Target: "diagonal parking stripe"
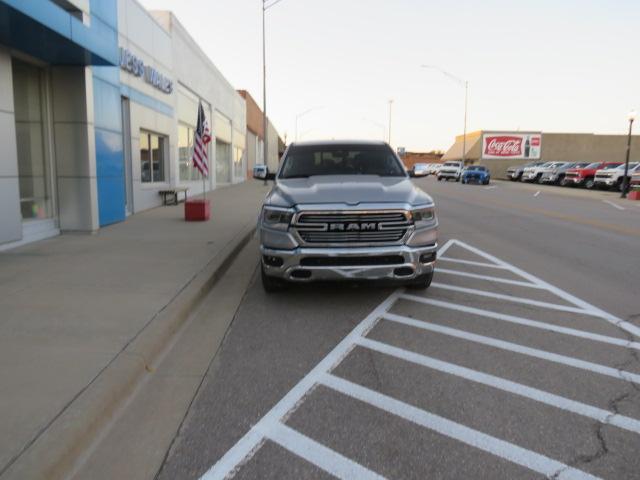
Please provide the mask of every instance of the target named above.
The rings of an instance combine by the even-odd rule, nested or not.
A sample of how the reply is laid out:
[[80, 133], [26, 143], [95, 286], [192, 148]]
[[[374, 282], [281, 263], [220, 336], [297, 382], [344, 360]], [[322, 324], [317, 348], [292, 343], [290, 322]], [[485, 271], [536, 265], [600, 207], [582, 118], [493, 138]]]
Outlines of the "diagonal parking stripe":
[[640, 375], [606, 366], [574, 358], [505, 341], [494, 338], [476, 334], [424, 321], [414, 319], [390, 313], [385, 313], [381, 316], [387, 320], [408, 326], [430, 331], [473, 342], [513, 352], [518, 353], [569, 366], [627, 381], [635, 383], [640, 385]]
[[561, 311], [600, 317], [598, 313], [578, 307], [557, 304], [521, 297], [503, 294], [477, 289], [452, 285], [434, 281], [429, 288], [441, 289], [481, 296], [518, 303], [541, 307]]
[[461, 264], [465, 265], [469, 265], [489, 268], [500, 269], [507, 269], [505, 266], [488, 263], [453, 258], [440, 256], [437, 261], [442, 261]]
[[364, 402], [409, 421], [444, 435], [542, 474], [549, 478], [562, 479], [594, 479], [598, 478], [580, 470], [568, 466], [550, 458], [489, 435], [470, 428], [369, 389], [330, 374], [326, 374], [319, 379], [322, 384], [343, 394]]
[[447, 269], [438, 267], [434, 270], [437, 272], [472, 278], [486, 280], [494, 282], [527, 287], [537, 289], [543, 289], [545, 288], [535, 283], [521, 281], [508, 279], [504, 278], [471, 273], [463, 271]]
[[406, 350], [381, 342], [367, 338], [361, 338], [356, 341], [359, 346], [425, 367], [498, 389], [564, 410], [593, 419], [599, 422], [611, 425], [640, 434], [640, 420], [618, 414], [561, 396], [482, 372]]
[[554, 332], [618, 346], [640, 350], [640, 343], [580, 330], [556, 325], [502, 313], [446, 302], [408, 294], [402, 294], [400, 298], [420, 303], [472, 314], [488, 318]]

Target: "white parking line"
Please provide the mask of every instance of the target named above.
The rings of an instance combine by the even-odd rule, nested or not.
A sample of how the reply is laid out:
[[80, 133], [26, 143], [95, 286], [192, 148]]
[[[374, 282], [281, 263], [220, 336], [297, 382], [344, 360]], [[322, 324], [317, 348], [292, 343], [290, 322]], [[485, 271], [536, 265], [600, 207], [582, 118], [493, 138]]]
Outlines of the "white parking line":
[[279, 423], [274, 427], [265, 432], [265, 436], [291, 452], [313, 464], [332, 475], [338, 478], [346, 480], [358, 479], [369, 480], [383, 480], [385, 478], [373, 472], [332, 450], [283, 424]]
[[399, 348], [367, 338], [360, 338], [357, 342], [359, 346], [409, 362], [485, 385], [523, 397], [593, 419], [599, 422], [616, 426], [640, 434], [640, 420], [638, 420], [595, 407], [519, 383], [478, 371]]
[[502, 321], [554, 332], [594, 341], [605, 343], [612, 345], [640, 350], [640, 343], [622, 339], [571, 328], [511, 315], [452, 303], [408, 294], [403, 294], [400, 298], [420, 303], [458, 311]]
[[603, 203], [605, 203], [619, 210], [625, 210], [625, 207], [623, 207], [614, 203], [611, 201], [607, 200], [603, 200]]
[[568, 302], [591, 312], [601, 318], [636, 336], [640, 337], [640, 327], [639, 327], [619, 318], [592, 305], [559, 288], [554, 286], [535, 276], [526, 272], [519, 268], [494, 256], [461, 241], [451, 239], [452, 244], [460, 246], [498, 265], [502, 265], [506, 267], [512, 272], [533, 283], [537, 284], [540, 288], [545, 289]]
[[541, 191], [539, 190], [532, 196], [537, 197], [540, 195]]
[[257, 450], [263, 441], [266, 433], [278, 426], [280, 421], [293, 409], [318, 382], [320, 376], [334, 368], [352, 349], [355, 345], [355, 340], [364, 335], [372, 328], [384, 312], [395, 302], [400, 291], [396, 291], [392, 294], [375, 309], [360, 323], [315, 367], [302, 379], [257, 423], [214, 465], [201, 478], [205, 480], [223, 480], [240, 464], [248, 460]]
[[489, 187], [484, 187], [485, 190], [490, 190], [498, 188], [495, 186], [487, 186]]
[[486, 280], [498, 283], [502, 283], [538, 289], [544, 288], [534, 283], [508, 279], [503, 278], [477, 274], [456, 270], [446, 269], [437, 267], [434, 271], [438, 272], [461, 276], [478, 279]]
[[510, 302], [526, 304], [535, 306], [573, 313], [591, 315], [599, 317], [597, 313], [577, 307], [563, 305], [551, 303], [520, 297], [503, 294], [476, 289], [446, 284], [439, 282], [432, 282], [430, 288], [442, 289], [465, 293], [508, 301]]
[[323, 375], [320, 380], [322, 384], [353, 398], [357, 399], [416, 424], [444, 435], [544, 475], [549, 478], [576, 479], [594, 479], [598, 478], [545, 456], [526, 449], [444, 418], [356, 384], [333, 375]]
[[501, 349], [580, 369], [626, 381], [640, 384], [640, 375], [610, 367], [546, 351], [533, 348], [494, 338], [476, 334], [433, 323], [389, 313], [384, 313], [381, 317], [390, 321], [424, 330], [443, 334], [449, 336]]
[[466, 265], [470, 265], [489, 268], [502, 269], [507, 269], [503, 266], [481, 262], [465, 260], [439, 256], [437, 261], [443, 261], [462, 264]]

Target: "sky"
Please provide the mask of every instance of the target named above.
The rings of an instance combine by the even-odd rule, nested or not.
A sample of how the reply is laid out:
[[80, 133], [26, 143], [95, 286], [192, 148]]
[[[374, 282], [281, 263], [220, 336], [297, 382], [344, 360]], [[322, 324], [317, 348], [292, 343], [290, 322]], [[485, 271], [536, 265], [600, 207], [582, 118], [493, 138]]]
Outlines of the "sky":
[[[359, 138], [388, 140], [389, 100], [393, 100], [391, 111], [391, 145], [413, 151], [446, 150], [464, 129], [464, 86], [435, 70], [420, 67], [431, 64], [469, 82], [468, 131], [485, 130], [609, 133], [626, 133], [628, 111], [640, 108], [640, 70], [639, 49], [640, 3], [636, 0], [483, 0], [282, 0], [267, 11], [267, 113], [278, 130], [290, 142], [295, 140], [296, 116], [311, 110], [298, 118], [298, 140]], [[262, 106], [262, 61], [261, 0], [140, 0], [147, 9], [172, 10], [200, 46], [236, 89], [247, 89]]]

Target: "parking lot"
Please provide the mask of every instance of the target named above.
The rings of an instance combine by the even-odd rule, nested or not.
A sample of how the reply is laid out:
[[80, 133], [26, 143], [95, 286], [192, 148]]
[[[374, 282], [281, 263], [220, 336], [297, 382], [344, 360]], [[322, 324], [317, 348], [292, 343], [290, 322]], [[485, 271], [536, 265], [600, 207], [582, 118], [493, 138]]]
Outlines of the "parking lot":
[[436, 183], [429, 179], [418, 181], [437, 198], [443, 234], [435, 280], [427, 292], [346, 284], [297, 287], [267, 298], [255, 281], [247, 293], [221, 354], [198, 395], [159, 474], [159, 478], [505, 478], [638, 478], [640, 439], [640, 395], [639, 328], [633, 324], [632, 267], [624, 258], [637, 244], [640, 211], [615, 209], [599, 201], [584, 206], [584, 200], [565, 196], [559, 200], [501, 183], [492, 188]]

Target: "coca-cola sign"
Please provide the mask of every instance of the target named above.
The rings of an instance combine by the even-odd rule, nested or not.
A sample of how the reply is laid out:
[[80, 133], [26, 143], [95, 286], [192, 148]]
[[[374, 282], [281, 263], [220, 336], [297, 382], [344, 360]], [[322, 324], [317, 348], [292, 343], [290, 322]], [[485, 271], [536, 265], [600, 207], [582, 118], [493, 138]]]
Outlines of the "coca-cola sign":
[[539, 159], [541, 146], [541, 134], [526, 134], [498, 133], [496, 134], [484, 134], [483, 139], [483, 153], [482, 157], [486, 159], [498, 159], [502, 158], [521, 159]]

